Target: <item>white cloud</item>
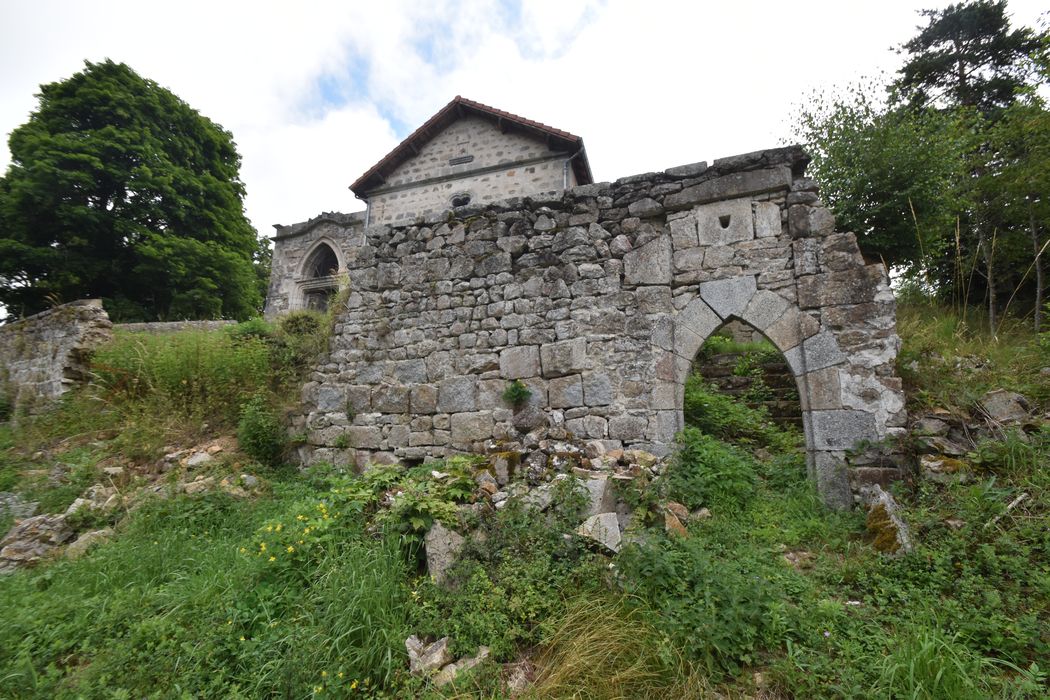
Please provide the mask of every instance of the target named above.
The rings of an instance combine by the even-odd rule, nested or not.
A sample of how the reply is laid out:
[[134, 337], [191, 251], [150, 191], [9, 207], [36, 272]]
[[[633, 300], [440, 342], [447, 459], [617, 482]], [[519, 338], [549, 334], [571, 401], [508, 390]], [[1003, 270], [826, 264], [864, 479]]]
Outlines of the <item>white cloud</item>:
[[[772, 146], [789, 136], [789, 115], [811, 90], [894, 69], [900, 59], [888, 49], [914, 35], [918, 8], [946, 2], [775, 3], [740, 0], [730, 3], [602, 0], [464, 0], [279, 3], [273, 2], [208, 2], [150, 3], [112, 0], [84, 3], [38, 0], [33, 3], [4, 3], [0, 10], [0, 62], [7, 67], [0, 78], [0, 132], [7, 134], [29, 116], [38, 84], [65, 78], [81, 68], [83, 59], [124, 61], [232, 131], [242, 154], [248, 213], [261, 234], [270, 235], [270, 225], [306, 219], [324, 210], [359, 210], [347, 186], [398, 142], [397, 128], [416, 128], [457, 93], [583, 135], [596, 177], [605, 179]], [[1016, 23], [1035, 24], [1040, 2], [1011, 2]], [[321, 81], [341, 99], [333, 106], [322, 99]]]

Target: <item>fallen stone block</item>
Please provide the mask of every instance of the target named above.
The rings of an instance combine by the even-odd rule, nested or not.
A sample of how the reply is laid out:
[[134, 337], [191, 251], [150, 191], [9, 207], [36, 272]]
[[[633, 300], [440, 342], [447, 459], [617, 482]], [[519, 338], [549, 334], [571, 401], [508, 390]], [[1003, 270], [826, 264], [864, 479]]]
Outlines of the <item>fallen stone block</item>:
[[448, 570], [455, 561], [464, 544], [465, 540], [463, 536], [438, 522], [434, 522], [424, 539], [428, 571], [436, 583], [440, 584], [445, 581]]
[[446, 636], [430, 644], [424, 642], [413, 634], [404, 641], [409, 656], [410, 672], [414, 674], [420, 674], [439, 670], [453, 661], [450, 649], [451, 639]]
[[617, 514], [613, 512], [608, 512], [589, 517], [580, 525], [576, 532], [581, 536], [594, 541], [615, 553], [619, 551], [621, 543], [621, 534], [618, 521]]

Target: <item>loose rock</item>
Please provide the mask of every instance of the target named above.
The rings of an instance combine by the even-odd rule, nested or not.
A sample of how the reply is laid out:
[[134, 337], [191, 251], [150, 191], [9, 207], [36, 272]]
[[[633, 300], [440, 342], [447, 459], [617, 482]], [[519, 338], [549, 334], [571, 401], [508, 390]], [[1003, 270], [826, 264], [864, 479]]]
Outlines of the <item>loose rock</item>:
[[616, 513], [608, 512], [589, 517], [577, 528], [577, 534], [584, 537], [595, 541], [614, 553], [619, 551], [621, 543], [621, 534]]
[[427, 560], [428, 571], [436, 583], [441, 584], [446, 580], [447, 570], [451, 567], [462, 548], [465, 541], [464, 537], [456, 532], [435, 521], [424, 538], [424, 542]]
[[65, 515], [51, 514], [43, 514], [26, 519], [14, 525], [0, 542], [0, 573], [8, 573], [18, 567], [33, 565], [51, 554], [54, 549], [72, 539], [74, 535], [72, 528], [67, 524]]
[[450, 638], [446, 636], [431, 644], [426, 644], [413, 634], [404, 641], [409, 656], [410, 672], [417, 675], [438, 670], [453, 661], [450, 649]]

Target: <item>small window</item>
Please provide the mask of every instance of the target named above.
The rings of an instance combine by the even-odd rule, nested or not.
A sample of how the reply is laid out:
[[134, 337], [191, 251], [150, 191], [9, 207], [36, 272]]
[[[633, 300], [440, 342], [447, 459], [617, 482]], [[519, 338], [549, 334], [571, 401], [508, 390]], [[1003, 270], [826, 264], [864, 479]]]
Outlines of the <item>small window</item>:
[[466, 206], [471, 202], [471, 195], [468, 193], [458, 193], [460, 194], [453, 195], [450, 200], [451, 206], [454, 208]]

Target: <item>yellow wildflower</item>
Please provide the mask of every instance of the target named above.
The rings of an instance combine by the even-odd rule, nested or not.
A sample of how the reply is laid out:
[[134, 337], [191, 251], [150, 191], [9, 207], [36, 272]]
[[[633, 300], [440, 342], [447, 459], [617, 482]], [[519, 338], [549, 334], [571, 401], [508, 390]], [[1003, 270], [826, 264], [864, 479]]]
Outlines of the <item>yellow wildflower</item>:
[[337, 674], [337, 677], [341, 679], [344, 677], [344, 673], [341, 671], [340, 670]]
[[273, 526], [268, 525], [266, 528], [266, 531], [269, 532], [273, 532]]
[[327, 677], [327, 671], [322, 670], [321, 675], [322, 678]]
[[272, 562], [276, 561], [276, 557], [274, 556], [270, 556], [268, 561], [271, 562]]
[[293, 546], [289, 545], [286, 549], [286, 550], [288, 553], [292, 553], [296, 550], [295, 549]]
[[267, 546], [265, 542], [261, 542], [260, 545], [260, 551], [266, 551]]
[[246, 553], [246, 549], [245, 547], [241, 547], [239, 550], [239, 551], [241, 554], [245, 554]]
[[296, 516], [296, 518], [298, 521], [302, 521], [306, 520], [306, 517], [304, 515], [300, 514]]
[[232, 619], [228, 619], [226, 624], [228, 625], [232, 625]]
[[275, 532], [280, 532], [282, 528], [282, 526], [281, 524], [277, 524], [275, 528]]
[[350, 686], [351, 690], [352, 690], [356, 689], [358, 685], [358, 681], [355, 679], [351, 684]]
[[240, 637], [240, 641], [246, 641], [245, 637], [243, 635], [241, 636]]

